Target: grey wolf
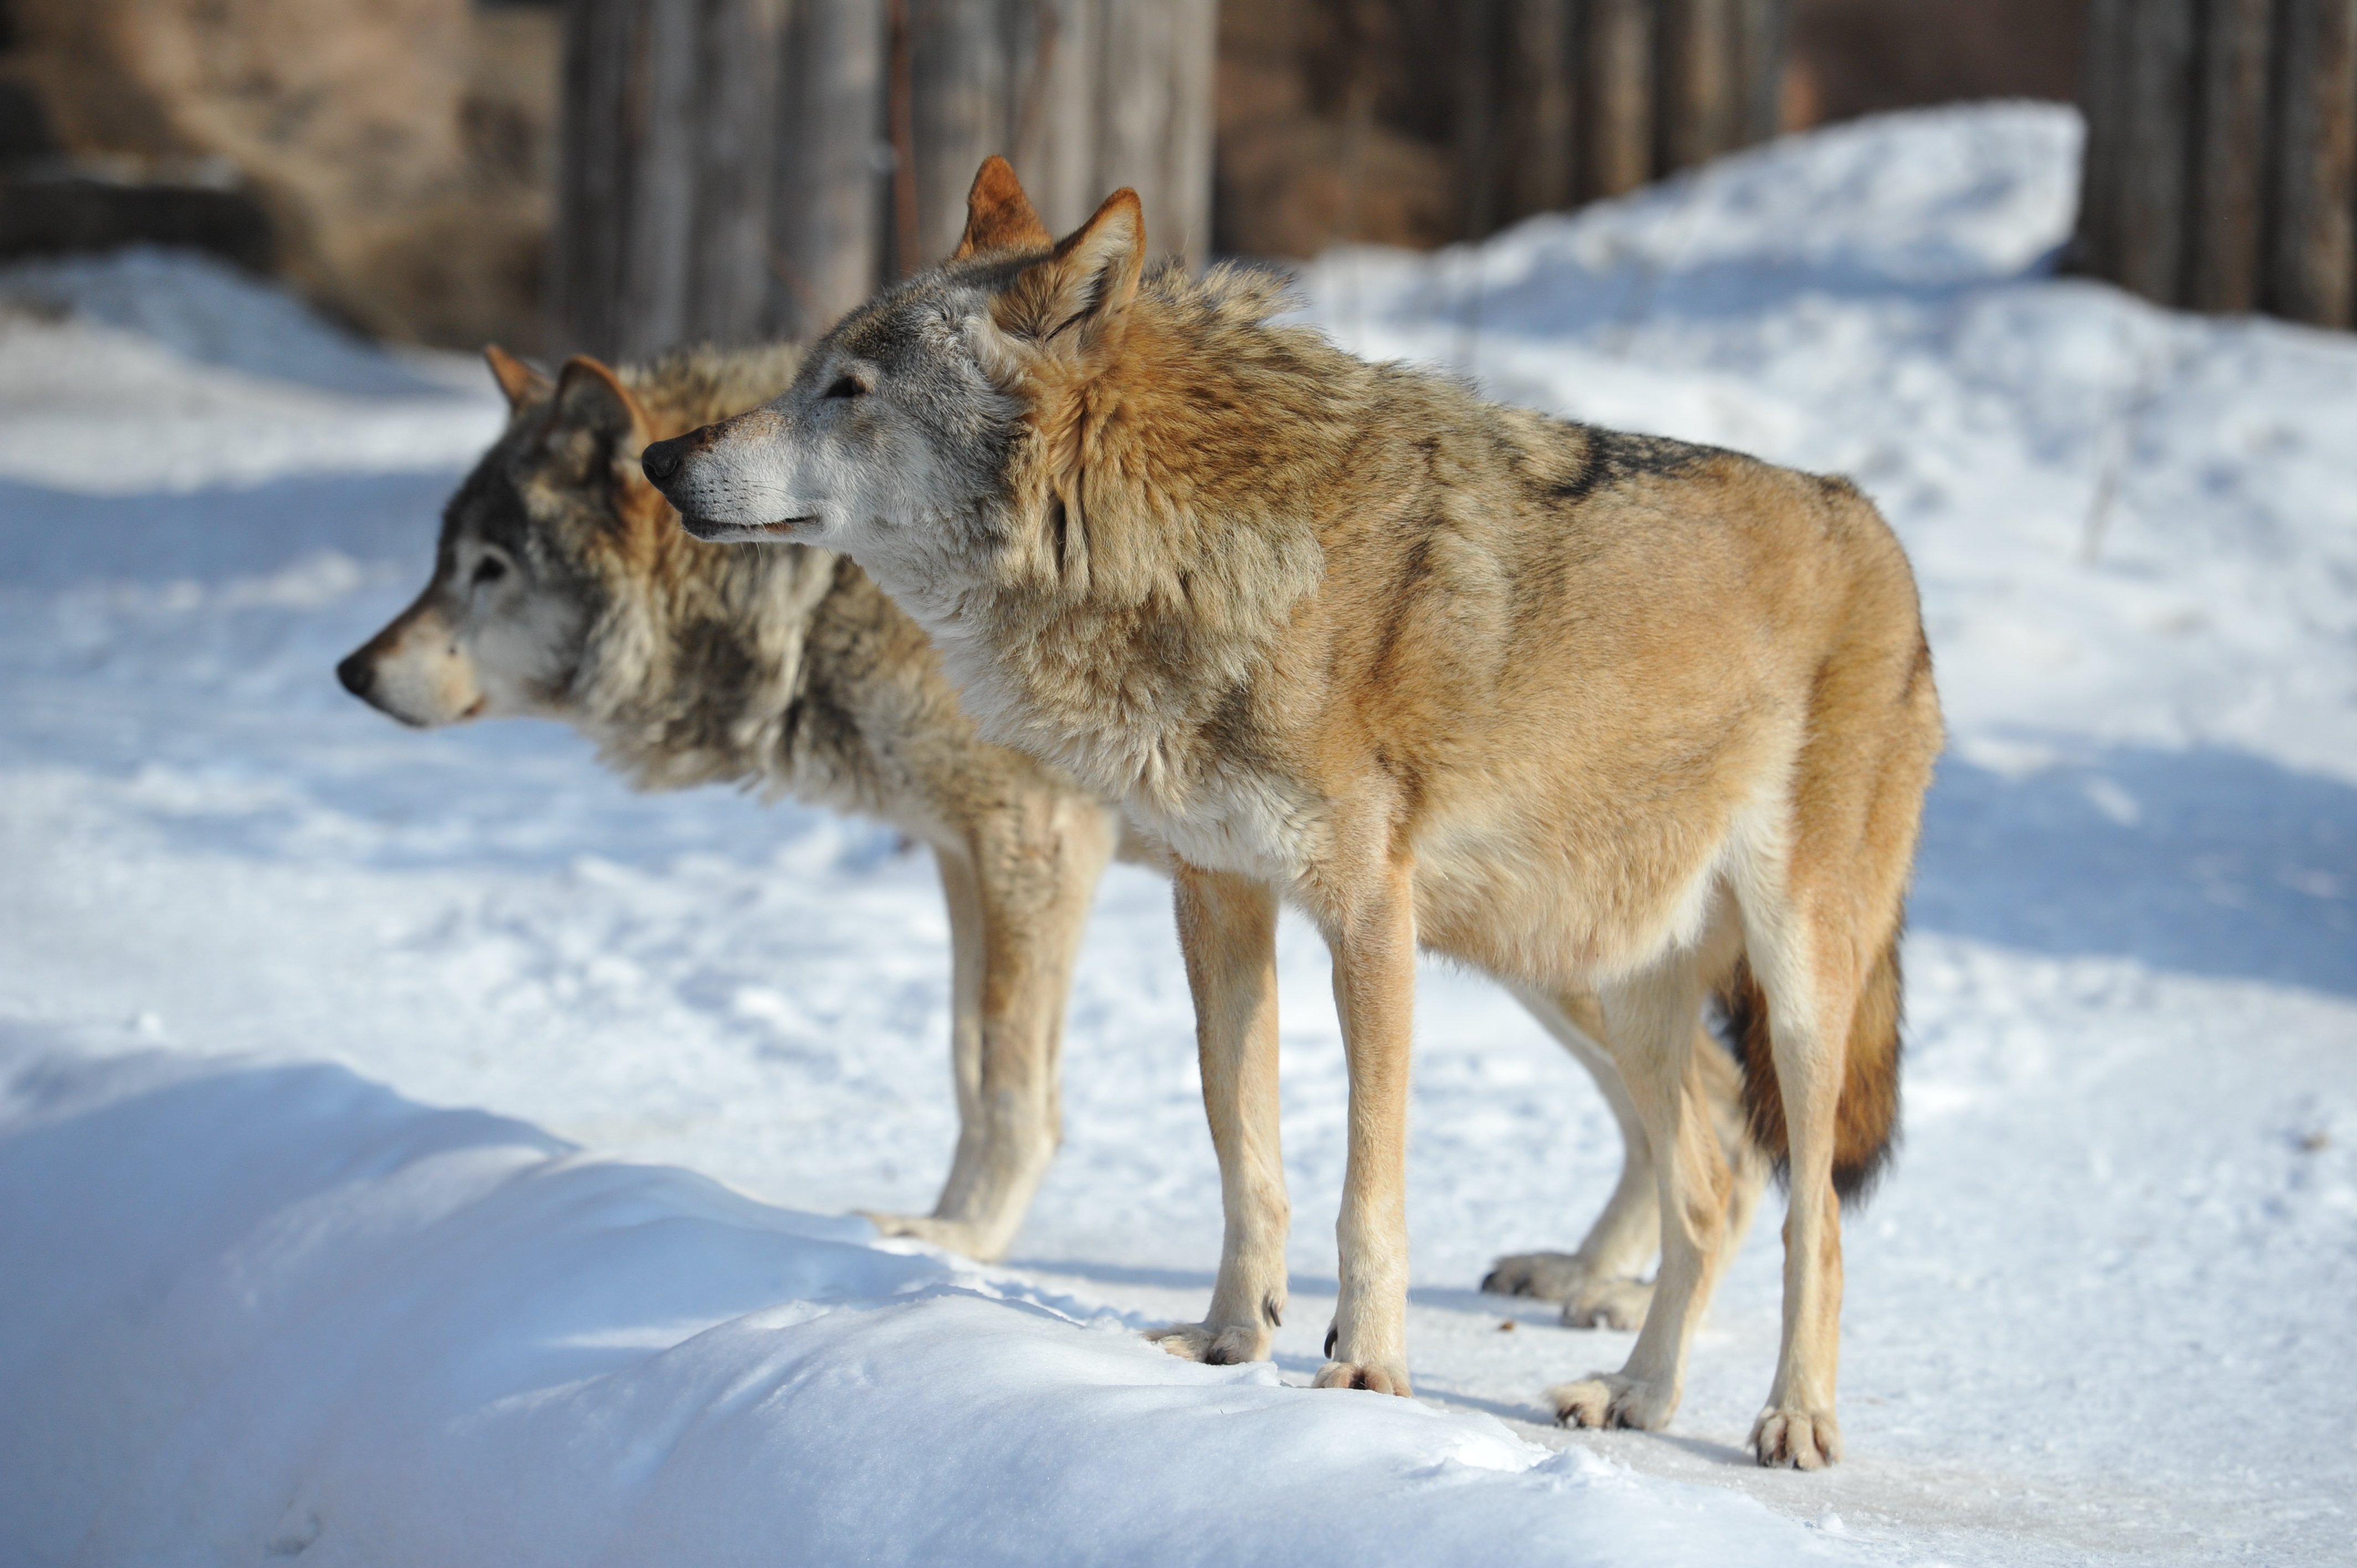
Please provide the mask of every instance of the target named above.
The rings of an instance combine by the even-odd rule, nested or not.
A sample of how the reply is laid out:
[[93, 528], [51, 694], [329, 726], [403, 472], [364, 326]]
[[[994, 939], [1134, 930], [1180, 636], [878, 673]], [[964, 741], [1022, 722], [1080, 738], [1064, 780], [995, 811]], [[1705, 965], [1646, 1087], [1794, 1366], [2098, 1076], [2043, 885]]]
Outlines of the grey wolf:
[[1117, 191], [1080, 231], [1051, 243], [1003, 162], [978, 176], [960, 255], [854, 310], [813, 348], [791, 389], [759, 408], [647, 449], [644, 467], [702, 538], [821, 544], [854, 557], [931, 635], [981, 729], [1114, 798], [1170, 854], [1227, 1232], [1208, 1317], [1159, 1334], [1174, 1353], [1218, 1361], [1263, 1356], [1285, 1298], [1286, 1201], [1277, 1155], [1273, 929], [1281, 897], [1307, 912], [1329, 940], [1351, 1081], [1337, 1311], [1317, 1385], [1406, 1391], [1404, 1168], [1414, 961], [1419, 943], [1537, 995], [1598, 994], [1608, 1047], [1647, 1135], [1660, 1193], [1662, 1267], [1628, 1363], [1549, 1391], [1564, 1422], [1658, 1429], [1679, 1404], [1691, 1336], [1721, 1262], [1733, 1180], [1696, 1083], [1696, 1016], [1716, 991], [1739, 1033], [1750, 1130], [1789, 1175], [1783, 1325], [1778, 1366], [1750, 1441], [1760, 1463], [1813, 1467], [1835, 1460], [1841, 1205], [1881, 1169], [1898, 1121], [1900, 932], [1921, 807], [1943, 733], [1914, 581], [1895, 535], [1854, 486], [1717, 449], [1613, 433], [1485, 403], [1451, 380], [1347, 356], [1309, 328], [1273, 325], [1282, 289], [1243, 270], [1143, 272], [1144, 220], [1135, 192]]
[[[508, 427], [447, 505], [433, 578], [415, 602], [339, 667], [348, 689], [404, 723], [426, 726], [486, 716], [536, 715], [571, 724], [597, 741], [605, 760], [643, 789], [735, 783], [882, 821], [933, 849], [952, 929], [952, 1060], [962, 1128], [950, 1175], [931, 1216], [872, 1214], [880, 1228], [992, 1260], [1008, 1248], [1058, 1144], [1060, 1030], [1085, 916], [1109, 853], [1144, 854], [1107, 804], [1056, 770], [980, 737], [921, 631], [847, 559], [816, 547], [715, 549], [694, 542], [639, 469], [647, 442], [755, 405], [789, 384], [801, 357], [794, 349], [691, 352], [619, 371], [576, 359], [553, 381], [494, 348], [486, 357], [511, 404]], [[1534, 1011], [1593, 1071], [1627, 1127], [1620, 1186], [1578, 1253], [1506, 1261], [1500, 1286], [1555, 1292], [1576, 1320], [1634, 1326], [1651, 1288], [1635, 1278], [1654, 1249], [1653, 1190], [1641, 1132], [1602, 1047], [1593, 999], [1574, 998], [1567, 1015], [1542, 998]], [[1729, 1057], [1712, 1049], [1725, 1137], [1744, 1146]]]

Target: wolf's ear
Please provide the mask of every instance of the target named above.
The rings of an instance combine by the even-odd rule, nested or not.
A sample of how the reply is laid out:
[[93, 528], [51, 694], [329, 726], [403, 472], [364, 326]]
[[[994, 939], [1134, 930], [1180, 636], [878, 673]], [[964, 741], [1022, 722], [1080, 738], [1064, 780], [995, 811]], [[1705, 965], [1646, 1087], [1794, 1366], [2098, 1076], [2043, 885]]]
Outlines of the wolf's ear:
[[487, 364], [511, 406], [511, 414], [544, 400], [550, 393], [551, 382], [542, 371], [511, 355], [496, 344], [488, 344], [483, 351]]
[[1125, 187], [1109, 197], [1086, 224], [1057, 244], [1050, 255], [1025, 271], [994, 304], [993, 315], [999, 328], [1045, 343], [1077, 327], [1082, 343], [1097, 345], [1117, 332], [1138, 287], [1146, 242], [1141, 203], [1135, 190]]
[[1048, 249], [1055, 242], [1023, 190], [1008, 161], [995, 154], [984, 161], [967, 197], [968, 220], [963, 236], [950, 260], [960, 261], [987, 251]]
[[576, 356], [564, 364], [556, 386], [557, 428], [583, 431], [615, 441], [617, 461], [626, 459], [634, 467], [643, 447], [653, 439], [651, 422], [635, 396], [608, 366], [588, 356]]

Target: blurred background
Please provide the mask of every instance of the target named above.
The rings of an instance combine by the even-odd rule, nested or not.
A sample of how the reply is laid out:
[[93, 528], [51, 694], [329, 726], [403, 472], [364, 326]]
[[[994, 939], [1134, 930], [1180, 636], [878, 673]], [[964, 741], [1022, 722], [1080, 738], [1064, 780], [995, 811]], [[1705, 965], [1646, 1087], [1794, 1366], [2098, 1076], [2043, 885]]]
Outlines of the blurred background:
[[1158, 241], [1199, 263], [1212, 254], [1306, 259], [1341, 241], [1429, 249], [1623, 189], [1774, 133], [1895, 108], [1985, 97], [2072, 98], [2083, 78], [2087, 0], [0, 0], [0, 260], [146, 242], [198, 247], [286, 280], [326, 313], [374, 338], [464, 349], [494, 339], [527, 352], [648, 353], [686, 336], [737, 339], [809, 332], [884, 278], [953, 243], [965, 182], [984, 154], [1009, 152], [1053, 224], [1073, 223], [1116, 183], [1138, 185]]

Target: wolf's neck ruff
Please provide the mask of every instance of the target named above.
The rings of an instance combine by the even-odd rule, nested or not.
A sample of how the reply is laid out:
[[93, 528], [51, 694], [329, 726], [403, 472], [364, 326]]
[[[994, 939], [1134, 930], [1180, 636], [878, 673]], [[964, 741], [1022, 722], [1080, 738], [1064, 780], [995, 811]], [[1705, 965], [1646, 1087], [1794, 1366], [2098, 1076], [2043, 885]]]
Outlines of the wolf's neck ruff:
[[1119, 360], [1077, 384], [1047, 368], [1014, 381], [1025, 414], [999, 488], [981, 522], [988, 548], [957, 556], [878, 561], [878, 575], [935, 638], [985, 734], [1044, 756], [1163, 825], [1233, 789], [1239, 767], [1254, 752], [1255, 710], [1275, 677], [1275, 652], [1297, 610], [1316, 593], [1324, 562], [1308, 497], [1348, 456], [1340, 450], [1298, 449], [1283, 459], [1267, 437], [1271, 424], [1333, 422], [1318, 403], [1352, 396], [1373, 373], [1306, 328], [1268, 328], [1265, 321], [1283, 302], [1268, 276], [1224, 267], [1198, 282], [1172, 265], [1147, 275], [1129, 308]]

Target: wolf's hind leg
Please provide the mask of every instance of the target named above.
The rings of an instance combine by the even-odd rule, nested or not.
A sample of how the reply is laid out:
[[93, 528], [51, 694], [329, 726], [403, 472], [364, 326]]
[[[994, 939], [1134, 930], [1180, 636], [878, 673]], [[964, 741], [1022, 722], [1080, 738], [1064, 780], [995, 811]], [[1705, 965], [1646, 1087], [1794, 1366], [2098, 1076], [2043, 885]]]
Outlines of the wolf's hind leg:
[[1754, 1221], [1772, 1163], [1753, 1139], [1741, 1094], [1740, 1069], [1732, 1055], [1717, 1039], [1704, 1036], [1695, 1046], [1695, 1091], [1702, 1096], [1730, 1169], [1731, 1187], [1713, 1280], [1723, 1280], [1726, 1269], [1743, 1248]]
[[1097, 881], [1111, 856], [1115, 831], [1102, 806], [1081, 799], [1034, 799], [984, 815], [964, 843], [937, 851], [952, 937], [952, 1065], [960, 1114], [960, 1140], [949, 1177], [931, 1217], [869, 1214], [885, 1234], [911, 1236], [988, 1262], [1005, 1255], [1058, 1147], [1060, 1036], [1073, 970]]
[[1286, 1245], [1289, 1222], [1279, 1137], [1275, 946], [1277, 907], [1274, 890], [1250, 879], [1179, 865], [1173, 872], [1177, 919], [1195, 1008], [1204, 1101], [1221, 1174], [1224, 1226], [1222, 1253], [1209, 1313], [1201, 1323], [1174, 1326], [1147, 1334], [1173, 1355], [1218, 1365], [1264, 1360], [1286, 1303]]
[[[1592, 995], [1574, 993], [1556, 997], [1518, 989], [1517, 994], [1538, 1020], [1588, 1069], [1621, 1129], [1625, 1161], [1614, 1192], [1575, 1253], [1542, 1252], [1501, 1257], [1482, 1283], [1483, 1290], [1561, 1301], [1566, 1326], [1635, 1331], [1642, 1326], [1654, 1291], [1653, 1282], [1639, 1277], [1659, 1246], [1659, 1187], [1651, 1144], [1619, 1069], [1605, 1046], [1601, 1007]], [[1700, 1096], [1735, 1177], [1715, 1281], [1747, 1237], [1769, 1167], [1750, 1141], [1740, 1097], [1738, 1070], [1730, 1054], [1698, 1024], [1691, 1055], [1690, 1092]]]
[[1775, 1379], [1749, 1440], [1760, 1465], [1813, 1469], [1839, 1461], [1842, 1444], [1835, 1412], [1839, 1320], [1844, 1281], [1839, 1203], [1833, 1179], [1836, 1119], [1846, 1065], [1846, 1048], [1858, 983], [1838, 956], [1848, 944], [1790, 918], [1752, 922], [1759, 932], [1752, 944], [1753, 966], [1767, 995], [1773, 1061], [1788, 1132], [1790, 1197], [1785, 1227], [1781, 1338]]
[[1559, 995], [1517, 986], [1514, 993], [1534, 1017], [1590, 1074], [1619, 1124], [1623, 1142], [1623, 1165], [1614, 1190], [1576, 1251], [1510, 1255], [1498, 1260], [1481, 1283], [1484, 1291], [1564, 1302], [1564, 1321], [1570, 1326], [1634, 1329], [1642, 1322], [1652, 1288], [1639, 1277], [1659, 1245], [1658, 1187], [1649, 1138], [1619, 1070], [1602, 1041], [1604, 1026], [1599, 1004], [1592, 995], [1575, 993]]
[[1659, 1188], [1663, 1258], [1651, 1306], [1628, 1361], [1619, 1373], [1599, 1374], [1548, 1391], [1559, 1420], [1567, 1424], [1657, 1429], [1665, 1424], [1682, 1399], [1684, 1357], [1722, 1257], [1732, 1180], [1693, 1069], [1700, 990], [1695, 959], [1684, 952], [1670, 955], [1650, 973], [1613, 988], [1605, 998], [1608, 1037], [1652, 1144]]

